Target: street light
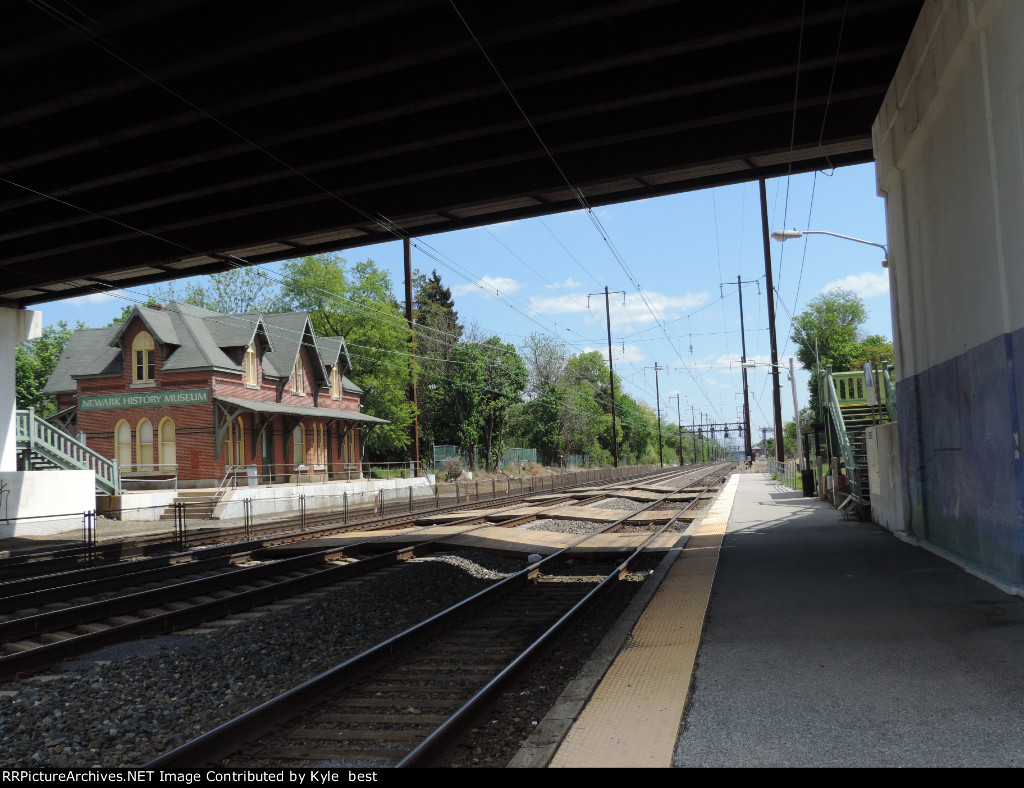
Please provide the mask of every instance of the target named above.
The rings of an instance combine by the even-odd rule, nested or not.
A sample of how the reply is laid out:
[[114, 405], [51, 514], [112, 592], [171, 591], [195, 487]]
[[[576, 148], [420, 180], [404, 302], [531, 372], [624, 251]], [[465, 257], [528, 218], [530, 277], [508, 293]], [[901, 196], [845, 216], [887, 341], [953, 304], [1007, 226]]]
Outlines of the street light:
[[[794, 367], [794, 359], [790, 357], [788, 367], [792, 390], [794, 413], [794, 421], [796, 432], [799, 463], [802, 470], [807, 467], [801, 450], [800, 423]], [[786, 369], [781, 365], [773, 364], [766, 362], [741, 362], [741, 367], [748, 367], [765, 366], [780, 369]], [[776, 436], [776, 440], [783, 440], [783, 436]]]
[[771, 237], [778, 242], [784, 242], [791, 239], [799, 239], [805, 235], [814, 234], [821, 234], [839, 238], [877, 247], [883, 250], [886, 256], [882, 263], [882, 267], [887, 268], [889, 254], [886, 245], [827, 231], [801, 230], [792, 229], [794, 230], [778, 230], [771, 233]]

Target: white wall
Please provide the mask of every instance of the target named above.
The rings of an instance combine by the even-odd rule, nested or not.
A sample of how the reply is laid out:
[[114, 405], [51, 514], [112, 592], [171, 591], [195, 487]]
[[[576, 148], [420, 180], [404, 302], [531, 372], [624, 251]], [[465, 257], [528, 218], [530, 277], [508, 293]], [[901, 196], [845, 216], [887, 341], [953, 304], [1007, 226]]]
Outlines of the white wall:
[[95, 474], [92, 470], [0, 472], [0, 538], [55, 534], [83, 527], [83, 513], [96, 509]]
[[300, 510], [300, 496], [304, 496], [307, 511], [319, 508], [342, 507], [345, 493], [349, 496], [350, 505], [369, 502], [380, 490], [384, 491], [385, 499], [407, 498], [409, 488], [414, 490], [414, 496], [432, 495], [432, 490], [425, 476], [399, 479], [351, 481], [287, 487], [263, 487], [241, 488], [228, 491], [213, 515], [218, 519], [244, 517], [244, 500], [252, 499], [252, 515], [257, 516], [268, 514], [296, 512]]
[[12, 472], [17, 470], [15, 419], [16, 402], [15, 383], [15, 355], [17, 344], [41, 336], [41, 312], [7, 308], [0, 308], [0, 472]]

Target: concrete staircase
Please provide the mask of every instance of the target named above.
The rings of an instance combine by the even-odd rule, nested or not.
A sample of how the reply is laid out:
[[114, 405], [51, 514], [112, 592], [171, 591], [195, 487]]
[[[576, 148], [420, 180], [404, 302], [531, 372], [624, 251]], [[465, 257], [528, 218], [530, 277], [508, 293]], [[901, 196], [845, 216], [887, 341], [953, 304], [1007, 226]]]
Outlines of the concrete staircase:
[[191, 519], [212, 519], [214, 508], [217, 502], [209, 490], [191, 491], [185, 490], [178, 493], [173, 504], [167, 507], [160, 516], [160, 520], [173, 520], [175, 516], [174, 511], [175, 504], [181, 503], [186, 505], [186, 518]]

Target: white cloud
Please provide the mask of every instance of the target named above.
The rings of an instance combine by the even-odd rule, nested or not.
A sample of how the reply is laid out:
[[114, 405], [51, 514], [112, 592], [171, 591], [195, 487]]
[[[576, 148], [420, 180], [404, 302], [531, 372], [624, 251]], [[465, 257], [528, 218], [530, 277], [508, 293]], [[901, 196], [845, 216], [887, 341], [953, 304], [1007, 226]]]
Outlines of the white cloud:
[[[706, 304], [710, 298], [706, 292], [692, 293], [676, 296], [653, 292], [647, 292], [647, 299], [658, 318], [664, 321], [680, 317], [686, 311]], [[655, 322], [655, 317], [638, 293], [625, 296], [625, 302], [612, 303], [611, 316], [614, 330], [647, 324]], [[542, 314], [563, 314], [587, 312], [586, 298], [578, 296], [540, 297], [531, 297], [530, 305], [533, 310]]]
[[573, 279], [571, 276], [565, 282], [545, 285], [546, 289], [571, 289], [580, 287], [582, 283]]
[[491, 294], [495, 292], [502, 294], [508, 294], [513, 293], [521, 289], [524, 285], [512, 279], [503, 277], [498, 277], [484, 276], [476, 283], [471, 283], [452, 286], [452, 293], [455, 295], [466, 295], [471, 293], [480, 292], [481, 288]]
[[118, 290], [103, 291], [105, 292], [92, 293], [76, 297], [69, 299], [69, 303], [79, 307], [88, 304], [94, 304], [103, 303], [110, 300], [123, 297], [122, 291]]
[[540, 314], [561, 314], [587, 312], [587, 305], [585, 297], [565, 295], [550, 297], [530, 296], [530, 306], [532, 310]]
[[[643, 361], [648, 358], [640, 346], [633, 344], [624, 344], [612, 345], [612, 355], [614, 364], [627, 363], [635, 363]], [[603, 358], [607, 359], [607, 346], [601, 347], [586, 347], [581, 351], [587, 353], [597, 351], [601, 353]]]
[[851, 290], [863, 298], [869, 298], [889, 293], [889, 278], [887, 272], [867, 272], [859, 274], [852, 274], [829, 283], [823, 288], [822, 292], [833, 290]]

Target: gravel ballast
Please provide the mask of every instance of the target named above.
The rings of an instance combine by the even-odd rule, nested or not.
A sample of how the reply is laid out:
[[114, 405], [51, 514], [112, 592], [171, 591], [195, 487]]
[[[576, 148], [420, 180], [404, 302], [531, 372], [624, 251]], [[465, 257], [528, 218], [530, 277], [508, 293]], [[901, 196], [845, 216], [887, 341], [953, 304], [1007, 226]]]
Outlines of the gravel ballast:
[[51, 678], [41, 676], [0, 684], [0, 767], [138, 766], [382, 641], [493, 582], [525, 567], [525, 560], [480, 554], [472, 557], [435, 557], [378, 573], [371, 579], [350, 581], [309, 601], [202, 634], [172, 636], [115, 646], [52, 669]]

